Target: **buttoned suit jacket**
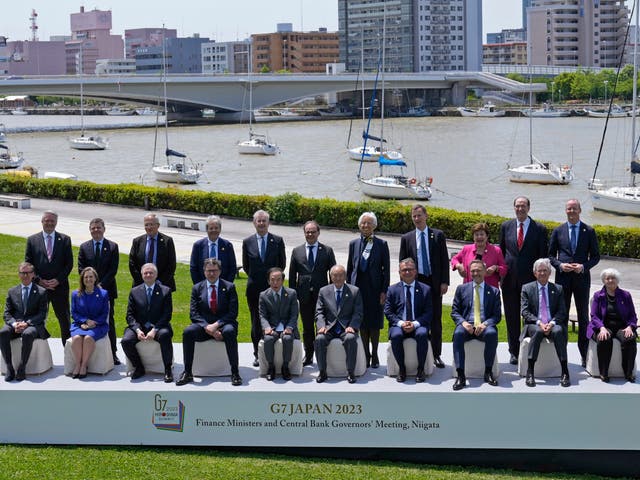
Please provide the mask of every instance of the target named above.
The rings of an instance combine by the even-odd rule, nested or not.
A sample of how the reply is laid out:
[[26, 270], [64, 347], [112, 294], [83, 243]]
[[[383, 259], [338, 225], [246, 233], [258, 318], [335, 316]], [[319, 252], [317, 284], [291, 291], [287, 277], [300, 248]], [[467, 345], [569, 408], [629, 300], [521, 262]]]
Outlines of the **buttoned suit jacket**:
[[98, 272], [100, 286], [108, 292], [110, 299], [116, 299], [118, 294], [116, 278], [119, 266], [119, 249], [118, 244], [110, 240], [103, 238], [101, 245], [100, 257], [98, 265], [96, 265], [94, 244], [93, 239], [83, 243], [79, 246], [78, 261], [78, 274], [85, 268], [91, 266]]
[[294, 289], [282, 287], [281, 296], [279, 303], [276, 299], [276, 293], [270, 288], [260, 293], [259, 302], [259, 311], [261, 326], [263, 331], [270, 328], [275, 329], [281, 321], [285, 328], [289, 328], [293, 331], [294, 338], [300, 338], [297, 325], [299, 309], [297, 295]]
[[293, 249], [290, 261], [289, 272], [289, 287], [295, 289], [297, 293], [299, 301], [302, 303], [309, 301], [313, 292], [318, 293], [320, 289], [329, 284], [329, 271], [336, 263], [334, 252], [332, 248], [319, 242], [313, 269], [309, 266], [308, 262], [307, 249], [306, 244], [299, 245]]
[[[553, 320], [558, 325], [562, 327], [566, 333], [567, 329], [568, 317], [566, 305], [564, 299], [562, 286], [548, 281], [547, 286], [548, 305], [551, 317], [549, 321]], [[525, 284], [522, 288], [521, 305], [521, 313], [524, 325], [537, 325], [539, 310], [539, 305], [537, 281]], [[523, 328], [520, 338], [521, 342], [525, 338], [527, 329]]]
[[[404, 321], [405, 301], [404, 282], [398, 282], [388, 288], [384, 309], [384, 312], [390, 327], [395, 326], [399, 321]], [[430, 327], [433, 315], [432, 302], [430, 287], [423, 283], [416, 281], [414, 285], [414, 321], [418, 321], [420, 325], [429, 329]]]
[[576, 275], [571, 272], [561, 272], [560, 263], [579, 263], [584, 265], [584, 271], [580, 274], [578, 274], [583, 286], [590, 286], [590, 269], [599, 263], [600, 259], [599, 247], [597, 237], [594, 229], [583, 222], [580, 223], [578, 239], [575, 253], [571, 253], [571, 246], [569, 233], [569, 229], [566, 222], [565, 222], [553, 230], [549, 245], [549, 258], [556, 271], [556, 283], [563, 285], [568, 284], [570, 275]]
[[248, 276], [246, 290], [248, 295], [252, 295], [257, 299], [260, 293], [269, 287], [267, 275], [268, 270], [273, 267], [278, 267], [284, 270], [286, 266], [286, 257], [284, 240], [278, 236], [268, 232], [266, 242], [265, 261], [261, 259], [255, 234], [248, 237], [243, 240], [242, 250], [243, 268]]
[[169, 287], [156, 282], [153, 287], [152, 298], [150, 304], [147, 303], [146, 284], [142, 284], [134, 287], [130, 290], [127, 307], [126, 320], [129, 328], [135, 332], [140, 329], [146, 333], [150, 330], [149, 325], [157, 329], [166, 328], [172, 331], [171, 323], [172, 315], [172, 293]]
[[32, 283], [28, 298], [26, 311], [25, 311], [22, 298], [22, 284], [13, 287], [9, 289], [5, 304], [4, 315], [4, 322], [10, 326], [17, 321], [25, 321], [31, 326], [35, 327], [39, 338], [47, 339], [50, 335], [46, 328], [45, 324], [48, 312], [48, 297], [45, 289], [34, 283]]
[[338, 321], [344, 328], [351, 327], [358, 332], [363, 316], [363, 301], [358, 287], [344, 283], [342, 289], [341, 306], [337, 308], [334, 285], [332, 284], [322, 287], [319, 292], [316, 308], [316, 312], [315, 316], [317, 329], [325, 328], [329, 331]]
[[[475, 283], [473, 281], [459, 285], [456, 289], [452, 306], [451, 316], [457, 326], [466, 321], [472, 324], [474, 323], [473, 313], [474, 313], [473, 303]], [[483, 304], [484, 323], [488, 326], [495, 326], [501, 321], [501, 301], [499, 289], [489, 285], [485, 281], [482, 306]]]
[[[222, 269], [221, 278], [233, 283], [237, 273], [237, 266], [235, 252], [232, 243], [220, 237], [217, 240], [217, 258], [222, 264]], [[208, 238], [206, 237], [196, 241], [193, 245], [190, 260], [190, 272], [193, 284], [205, 280], [204, 269], [204, 260], [210, 257]]]
[[32, 264], [37, 278], [49, 280], [54, 278], [59, 282], [59, 286], [55, 290], [56, 293], [68, 296], [69, 286], [68, 278], [73, 268], [73, 256], [70, 237], [55, 230], [53, 236], [53, 249], [51, 261], [47, 258], [46, 246], [42, 232], [29, 236], [26, 244], [25, 261]]
[[[173, 239], [169, 236], [162, 233], [158, 233], [157, 241], [156, 262], [155, 264], [158, 271], [158, 280], [164, 285], [169, 287], [173, 291], [177, 290], [174, 276], [176, 268], [176, 254]], [[133, 281], [133, 287], [143, 283], [141, 272], [141, 268], [146, 263], [146, 256], [145, 252], [147, 240], [147, 234], [134, 238], [129, 256], [129, 268]]]
[[359, 270], [359, 264], [361, 259], [362, 247], [362, 237], [360, 236], [350, 242], [349, 247], [347, 270], [347, 282], [352, 285], [358, 285], [358, 280], [368, 280], [370, 286], [373, 293], [377, 295], [386, 291], [389, 286], [390, 280], [390, 257], [388, 245], [386, 241], [374, 236], [373, 243], [367, 263], [367, 269], [363, 272]]
[[217, 309], [215, 314], [211, 311], [209, 303], [210, 297], [209, 297], [207, 281], [205, 280], [194, 285], [192, 288], [190, 304], [190, 319], [193, 324], [198, 324], [203, 328], [218, 321], [221, 328], [228, 324], [234, 326], [237, 331], [238, 324], [237, 320], [238, 312], [238, 298], [234, 283], [218, 278], [217, 301]]
[[[441, 284], [450, 285], [449, 258], [445, 235], [441, 230], [435, 229], [428, 227], [428, 237], [429, 259], [431, 271], [431, 281], [432, 293], [439, 293]], [[409, 231], [401, 237], [399, 259], [400, 262], [406, 258], [413, 258], [417, 269], [418, 261], [416, 237], [416, 229]]]
[[502, 281], [502, 288], [515, 289], [535, 280], [533, 273], [533, 265], [536, 260], [548, 256], [548, 239], [546, 226], [533, 220], [529, 217], [530, 221], [521, 249], [518, 249], [517, 241], [518, 231], [518, 223], [517, 219], [508, 220], [501, 225], [499, 245], [504, 257], [508, 270]]

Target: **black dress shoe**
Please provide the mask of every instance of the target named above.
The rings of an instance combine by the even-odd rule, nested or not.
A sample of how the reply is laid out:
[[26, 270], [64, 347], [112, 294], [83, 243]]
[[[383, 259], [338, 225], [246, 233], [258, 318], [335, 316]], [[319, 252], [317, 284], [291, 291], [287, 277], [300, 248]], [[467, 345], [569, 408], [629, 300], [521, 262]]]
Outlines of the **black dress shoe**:
[[113, 355], [113, 362], [115, 366], [121, 365], [121, 362], [115, 353]]
[[164, 382], [165, 383], [172, 383], [174, 380], [171, 367], [167, 367], [166, 369], [165, 367]]
[[378, 358], [377, 357], [373, 357], [371, 360], [371, 368], [375, 368], [374, 369], [378, 368], [380, 363]]
[[424, 368], [420, 368], [417, 370], [416, 379], [416, 383], [421, 383], [425, 382], [426, 377], [425, 373]]
[[629, 375], [624, 378], [629, 382], [631, 383], [635, 383], [636, 381], [636, 379], [635, 375]]
[[569, 387], [571, 384], [569, 374], [562, 374], [560, 384], [563, 387]]
[[7, 371], [5, 375], [5, 381], [8, 382], [15, 380], [15, 372], [13, 368], [9, 369], [7, 369]]
[[243, 384], [242, 379], [239, 374], [238, 372], [233, 372], [231, 376], [231, 382], [232, 386], [239, 386]]
[[15, 380], [17, 381], [21, 381], [25, 380], [26, 376], [25, 368], [22, 366], [18, 368], [15, 375]]
[[445, 365], [441, 358], [438, 356], [439, 357], [435, 357], [434, 362], [435, 366], [438, 368], [444, 368], [445, 366]]
[[607, 375], [600, 375], [600, 377], [601, 381], [605, 383], [609, 383], [610, 381], [610, 377]]
[[313, 364], [313, 357], [305, 357], [305, 358], [303, 362], [303, 366], [308, 366]]
[[288, 367], [289, 366], [283, 366], [282, 369], [281, 374], [282, 372], [282, 378], [286, 381], [287, 381], [291, 380], [292, 376]]
[[136, 367], [132, 374], [131, 375], [131, 380], [135, 380], [140, 378], [144, 376], [145, 374], [145, 369], [142, 367]]
[[325, 382], [328, 378], [326, 372], [327, 371], [320, 371], [320, 372], [317, 378], [316, 376], [316, 381], [317, 383], [321, 383]]
[[581, 361], [581, 364], [582, 368], [586, 368], [586, 360], [584, 357]]
[[185, 385], [194, 381], [193, 375], [191, 373], [184, 371], [180, 376], [176, 383], [177, 386], [181, 386]]
[[347, 379], [348, 383], [352, 384], [356, 383], [357, 380], [356, 377], [353, 372], [348, 372]]
[[79, 374], [77, 378], [79, 379], [83, 379], [87, 377], [87, 373], [83, 373], [85, 374]]
[[466, 377], [463, 375], [458, 375], [455, 382], [453, 386], [453, 390], [456, 391], [463, 389], [466, 385]]
[[404, 383], [406, 379], [406, 369], [404, 368], [400, 368], [398, 375], [397, 373], [396, 381], [399, 383]]
[[259, 367], [259, 362], [258, 357], [254, 357], [254, 360], [252, 364], [253, 367]]
[[79, 373], [74, 373], [76, 374], [72, 374], [71, 378], [74, 379], [78, 379], [79, 377]]
[[484, 374], [484, 382], [487, 383], [492, 386], [497, 386], [498, 384], [497, 378], [496, 380], [492, 372], [488, 372]]
[[366, 359], [366, 368], [370, 368], [371, 366], [371, 359], [367, 358], [369, 359]]
[[272, 381], [275, 379], [276, 375], [275, 370], [275, 366], [271, 365], [272, 366], [269, 366], [267, 371], [266, 378], [267, 381]]
[[529, 387], [535, 387], [536, 385], [535, 379], [533, 374], [531, 373], [527, 373], [526, 378], [526, 385]]
[[510, 358], [510, 362], [508, 362], [512, 365], [518, 365], [518, 359], [515, 354], [511, 354]]

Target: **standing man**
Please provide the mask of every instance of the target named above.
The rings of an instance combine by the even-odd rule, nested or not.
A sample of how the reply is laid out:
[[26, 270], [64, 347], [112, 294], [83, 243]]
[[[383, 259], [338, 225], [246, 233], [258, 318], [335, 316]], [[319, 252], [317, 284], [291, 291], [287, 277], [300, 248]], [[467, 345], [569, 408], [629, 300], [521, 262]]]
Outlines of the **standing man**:
[[326, 365], [327, 365], [326, 352], [329, 344], [333, 338], [340, 338], [346, 353], [347, 381], [351, 383], [356, 383], [355, 369], [357, 357], [357, 339], [363, 312], [363, 305], [359, 289], [355, 286], [346, 284], [346, 271], [343, 265], [336, 265], [331, 268], [330, 273], [332, 284], [322, 287], [319, 291], [316, 314], [317, 329], [318, 333], [315, 340], [316, 348], [316, 354], [319, 370], [319, 376], [315, 379], [319, 384], [327, 380]]
[[567, 217], [567, 222], [555, 228], [552, 232], [549, 249], [549, 256], [551, 263], [556, 270], [556, 283], [562, 286], [567, 313], [570, 309], [571, 299], [573, 295], [578, 319], [578, 346], [582, 360], [582, 368], [586, 367], [586, 357], [588, 346], [588, 340], [586, 333], [589, 317], [590, 277], [590, 270], [599, 263], [600, 257], [598, 242], [595, 230], [590, 226], [580, 221], [581, 206], [577, 199], [571, 199], [566, 204], [565, 210]]
[[473, 339], [477, 339], [485, 343], [484, 362], [485, 366], [484, 381], [493, 386], [497, 386], [498, 382], [493, 375], [492, 370], [498, 344], [498, 334], [496, 326], [501, 320], [501, 311], [500, 290], [484, 282], [486, 274], [486, 265], [480, 260], [472, 260], [469, 266], [472, 281], [457, 286], [453, 302], [451, 316], [456, 325], [453, 336], [453, 351], [457, 372], [457, 378], [453, 386], [453, 390], [460, 390], [466, 386], [465, 369], [465, 343]]
[[406, 380], [406, 369], [404, 359], [404, 349], [403, 342], [405, 338], [415, 338], [417, 345], [417, 352], [418, 364], [416, 382], [421, 383], [425, 381], [425, 373], [424, 368], [428, 350], [428, 336], [433, 313], [432, 304], [432, 298], [429, 286], [417, 281], [417, 271], [415, 263], [410, 257], [400, 261], [399, 268], [400, 282], [389, 287], [385, 304], [384, 311], [389, 323], [389, 338], [395, 359], [399, 366], [399, 372], [396, 380], [401, 383]]
[[217, 341], [224, 341], [227, 355], [231, 368], [231, 382], [234, 387], [242, 384], [238, 366], [238, 345], [237, 341], [238, 327], [237, 319], [238, 313], [238, 298], [234, 284], [220, 278], [221, 272], [221, 262], [217, 259], [206, 259], [203, 265], [205, 280], [196, 284], [192, 288], [190, 304], [190, 312], [191, 324], [183, 330], [183, 344], [184, 370], [176, 383], [178, 387], [194, 381], [192, 371], [195, 343], [213, 339]]
[[320, 228], [316, 221], [310, 220], [304, 224], [303, 231], [307, 242], [294, 248], [291, 256], [289, 272], [289, 287], [296, 290], [300, 306], [300, 313], [303, 329], [303, 339], [305, 354], [303, 365], [311, 365], [313, 361], [315, 332], [315, 313], [319, 290], [328, 284], [328, 272], [336, 263], [335, 256], [332, 248], [319, 242]]
[[442, 231], [427, 227], [428, 214], [424, 205], [416, 204], [411, 209], [412, 220], [416, 228], [401, 237], [399, 260], [406, 258], [412, 258], [417, 266], [418, 270], [418, 281], [429, 286], [432, 294], [433, 316], [430, 333], [435, 367], [444, 368], [444, 363], [441, 359], [442, 345], [442, 296], [447, 293], [450, 281], [449, 266], [449, 256], [445, 237]]
[[70, 237], [55, 230], [57, 225], [58, 217], [57, 213], [48, 210], [43, 213], [41, 220], [43, 231], [28, 237], [25, 254], [25, 261], [33, 265], [35, 270], [35, 282], [45, 289], [59, 323], [63, 347], [70, 334], [70, 319], [69, 286], [68, 277], [73, 268], [73, 256]]
[[298, 304], [296, 291], [290, 288], [283, 287], [284, 279], [284, 271], [278, 267], [272, 267], [268, 272], [268, 278], [269, 288], [261, 293], [259, 299], [259, 311], [264, 343], [264, 352], [268, 365], [268, 369], [266, 377], [267, 381], [273, 381], [276, 375], [274, 358], [275, 344], [278, 339], [282, 340], [283, 359], [281, 372], [283, 379], [287, 381], [291, 379], [289, 365], [292, 356], [294, 339], [299, 337], [297, 326], [298, 314]]
[[511, 365], [518, 365], [519, 343], [521, 320], [520, 313], [520, 303], [522, 286], [535, 280], [533, 273], [533, 263], [539, 258], [547, 256], [548, 252], [548, 240], [546, 227], [542, 224], [535, 221], [529, 217], [530, 201], [527, 197], [519, 196], [514, 199], [514, 207], [516, 218], [504, 222], [501, 227], [499, 244], [508, 268], [507, 273], [503, 279], [501, 287], [504, 300], [504, 308]]
[[[9, 382], [14, 380], [21, 381], [27, 377], [25, 369], [31, 353], [33, 342], [36, 338], [46, 339], [50, 336], [45, 327], [45, 323], [48, 311], [48, 298], [46, 289], [36, 284], [33, 264], [22, 262], [19, 266], [20, 285], [9, 289], [5, 304], [4, 317], [5, 324], [0, 331], [0, 349], [6, 364], [6, 369], [5, 381]], [[10, 342], [15, 338], [22, 338], [21, 360], [16, 373], [13, 366]]]
[[173, 356], [173, 348], [172, 343], [173, 331], [170, 323], [172, 316], [172, 296], [170, 288], [157, 282], [157, 267], [151, 263], [146, 263], [141, 270], [143, 284], [132, 288], [129, 295], [126, 318], [128, 326], [125, 330], [121, 344], [124, 351], [134, 367], [131, 379], [135, 380], [144, 376], [145, 370], [135, 345], [140, 341], [157, 341], [160, 345], [162, 358], [165, 369], [164, 382], [169, 383], [173, 382], [172, 366]]
[[220, 237], [221, 229], [221, 220], [219, 216], [211, 215], [206, 219], [206, 225], [207, 237], [199, 240], [194, 243], [191, 254], [190, 263], [190, 272], [193, 284], [195, 284], [205, 279], [202, 267], [204, 260], [208, 258], [217, 258], [221, 261], [222, 267], [222, 271], [221, 278], [230, 282], [234, 282], [237, 271], [237, 267], [235, 254], [233, 246], [230, 242]]
[[136, 237], [133, 241], [129, 256], [129, 268], [133, 281], [134, 287], [143, 283], [140, 271], [143, 265], [147, 263], [153, 263], [156, 267], [158, 271], [158, 280], [164, 285], [169, 287], [172, 292], [176, 290], [174, 275], [176, 268], [176, 255], [174, 243], [171, 237], [159, 232], [160, 223], [156, 214], [150, 213], [144, 216], [144, 226], [146, 234]]
[[554, 344], [561, 367], [561, 386], [568, 388], [571, 384], [568, 371], [567, 352], [567, 328], [568, 318], [566, 305], [563, 295], [563, 287], [552, 283], [548, 281], [551, 271], [551, 265], [548, 258], [540, 258], [534, 263], [533, 272], [537, 280], [524, 285], [522, 290], [521, 311], [524, 322], [521, 338], [531, 337], [528, 355], [528, 365], [526, 375], [526, 385], [530, 387], [536, 387], [534, 368], [539, 352], [540, 344], [544, 338], [549, 338]]
[[104, 236], [106, 228], [103, 219], [99, 218], [93, 218], [89, 224], [89, 229], [92, 239], [81, 244], [79, 249], [78, 260], [78, 273], [90, 266], [94, 268], [98, 274], [100, 282], [99, 286], [108, 292], [109, 298], [109, 338], [115, 365], [120, 365], [120, 361], [117, 356], [116, 335], [116, 331], [114, 313], [114, 305], [118, 293], [117, 288], [116, 277], [119, 265], [119, 249], [117, 243], [107, 239]]
[[269, 214], [263, 210], [257, 210], [253, 216], [253, 224], [257, 233], [244, 239], [242, 248], [243, 268], [248, 276], [246, 290], [246, 297], [251, 319], [251, 335], [253, 346], [254, 359], [253, 367], [259, 366], [257, 353], [259, 341], [262, 337], [262, 330], [259, 312], [259, 294], [268, 288], [268, 270], [274, 266], [284, 270], [286, 263], [285, 243], [281, 237], [268, 232], [269, 226]]

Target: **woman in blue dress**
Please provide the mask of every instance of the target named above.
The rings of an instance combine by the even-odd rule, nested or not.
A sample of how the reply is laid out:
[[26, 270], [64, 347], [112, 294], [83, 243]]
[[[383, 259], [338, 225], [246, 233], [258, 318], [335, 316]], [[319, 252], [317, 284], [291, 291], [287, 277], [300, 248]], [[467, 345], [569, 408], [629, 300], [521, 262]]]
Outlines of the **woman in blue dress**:
[[85, 267], [80, 274], [79, 288], [72, 292], [71, 307], [71, 314], [73, 321], [71, 328], [71, 345], [75, 363], [75, 367], [72, 373], [72, 378], [85, 378], [87, 374], [87, 367], [90, 358], [95, 349], [95, 342], [107, 335], [109, 328], [108, 320], [109, 312], [109, 302], [108, 293], [98, 286], [98, 273], [91, 267]]

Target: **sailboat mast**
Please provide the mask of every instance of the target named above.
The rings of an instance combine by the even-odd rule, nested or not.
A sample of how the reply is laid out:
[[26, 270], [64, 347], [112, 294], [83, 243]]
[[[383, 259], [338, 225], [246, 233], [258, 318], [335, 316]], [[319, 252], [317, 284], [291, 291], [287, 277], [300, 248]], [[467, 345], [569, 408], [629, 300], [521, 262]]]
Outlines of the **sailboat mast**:
[[[167, 93], [167, 70], [166, 49], [165, 26], [163, 23], [162, 53], [163, 69], [163, 95], [164, 99], [165, 121], [164, 119], [165, 127], [165, 139], [166, 149], [169, 150], [168, 133], [168, 120], [169, 114], [168, 110]], [[168, 156], [167, 159], [168, 162]]]
[[[380, 141], [380, 156], [384, 157], [384, 124], [385, 102], [385, 58], [386, 24], [386, 3], [383, 12], [382, 44], [381, 47], [381, 118]], [[382, 165], [379, 165], [381, 176], [383, 171]]]
[[533, 102], [532, 81], [531, 58], [531, 53], [530, 48], [527, 56], [528, 58], [529, 87], [529, 148], [530, 164], [534, 164], [533, 151]]
[[84, 127], [84, 104], [83, 81], [83, 43], [82, 40], [80, 44], [79, 63], [80, 85], [80, 99], [81, 105], [80, 103], [81, 126], [81, 137], [84, 137], [85, 130]]
[[[631, 162], [636, 161], [637, 143], [636, 135], [637, 99], [638, 94], [637, 89], [638, 75], [637, 66], [638, 44], [638, 33], [640, 22], [637, 7], [637, 1], [634, 2], [635, 18], [634, 47], [633, 56], [633, 84], [632, 93], [633, 97], [632, 104], [632, 110], [631, 151]], [[635, 185], [635, 174], [631, 171], [631, 185]]]
[[247, 62], [248, 68], [249, 95], [249, 127], [250, 139], [252, 134], [252, 114], [253, 110], [252, 93], [253, 90], [252, 85], [252, 63], [251, 46], [249, 43], [247, 53], [248, 58]]

